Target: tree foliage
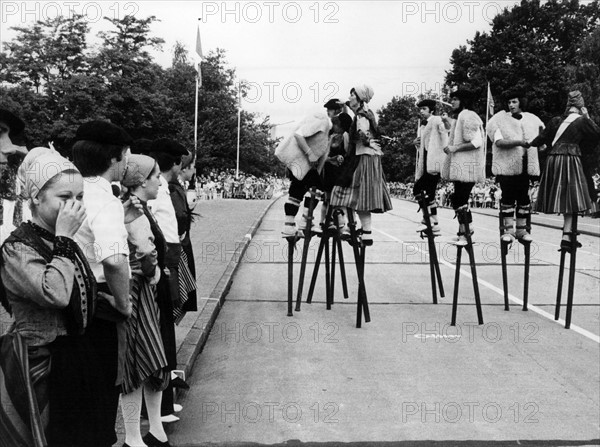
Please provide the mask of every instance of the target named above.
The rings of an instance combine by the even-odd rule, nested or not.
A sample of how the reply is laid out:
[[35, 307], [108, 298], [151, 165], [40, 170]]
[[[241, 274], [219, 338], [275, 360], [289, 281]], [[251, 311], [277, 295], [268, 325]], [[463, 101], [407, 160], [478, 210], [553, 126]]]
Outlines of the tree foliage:
[[[597, 102], [600, 79], [597, 75], [598, 61], [598, 48], [588, 36], [598, 29], [600, 22], [600, 5], [598, 0], [585, 4], [575, 0], [552, 0], [543, 3], [539, 0], [522, 0], [520, 4], [497, 15], [492, 22], [492, 30], [488, 33], [476, 33], [474, 38], [453, 51], [450, 61], [452, 66], [446, 74], [446, 83], [453, 85], [465, 85], [474, 91], [479, 99], [478, 111], [482, 112], [485, 108], [487, 83], [490, 82], [492, 92], [500, 101], [496, 100], [496, 104], [504, 106], [505, 99], [501, 95], [510, 89], [517, 88], [527, 92], [531, 111], [537, 114], [544, 121], [564, 111], [566, 95], [575, 85], [574, 80], [595, 72], [596, 76], [587, 80], [590, 95], [597, 94], [587, 98], [593, 103]], [[583, 58], [589, 65], [586, 71], [578, 70]]]
[[[28, 27], [16, 27], [16, 38], [5, 45], [5, 51], [0, 54], [0, 90], [3, 107], [13, 110], [26, 121], [29, 146], [45, 145], [52, 140], [58, 149], [67, 154], [76, 130], [81, 123], [93, 119], [105, 119], [123, 127], [135, 138], [175, 138], [191, 150], [194, 146], [194, 130], [196, 71], [182, 43], [177, 43], [173, 49], [172, 66], [165, 68], [155, 63], [149, 51], [161, 48], [164, 40], [151, 36], [151, 26], [157, 19], [153, 16], [143, 19], [127, 16], [120, 19], [105, 18], [113, 25], [111, 30], [99, 33], [101, 43], [98, 49], [90, 49], [87, 45], [88, 26], [81, 16], [75, 15], [69, 18], [62, 17], [38, 22]], [[237, 126], [237, 93], [234, 83], [236, 71], [227, 67], [224, 50], [218, 50], [208, 55], [202, 65], [202, 86], [199, 94], [198, 123], [198, 159], [201, 166], [219, 168], [234, 167], [236, 162]], [[268, 116], [264, 119], [242, 110], [240, 156], [241, 169], [258, 175], [275, 170], [274, 143], [270, 138]]]

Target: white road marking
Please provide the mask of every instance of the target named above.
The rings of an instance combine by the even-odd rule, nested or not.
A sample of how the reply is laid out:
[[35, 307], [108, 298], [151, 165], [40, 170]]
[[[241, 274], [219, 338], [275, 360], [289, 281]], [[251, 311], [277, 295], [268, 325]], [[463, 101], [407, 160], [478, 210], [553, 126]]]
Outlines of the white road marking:
[[[554, 315], [528, 303], [528, 309], [551, 321], [564, 326], [565, 322], [564, 319], [554, 320]], [[570, 329], [599, 344], [600, 344], [600, 336], [586, 330], [576, 325], [571, 324]], [[478, 284], [485, 286], [502, 297], [504, 297], [504, 293], [503, 290], [484, 280], [478, 278]], [[391, 239], [399, 243], [404, 244], [405, 242], [381, 230], [374, 228], [374, 230]], [[455, 265], [439, 257], [438, 262], [454, 270], [455, 269]], [[508, 298], [513, 302], [522, 306], [523, 301], [509, 293]], [[461, 268], [460, 273], [468, 278], [472, 278], [471, 273]], [[428, 256], [428, 253], [418, 247], [416, 247], [418, 251]]]

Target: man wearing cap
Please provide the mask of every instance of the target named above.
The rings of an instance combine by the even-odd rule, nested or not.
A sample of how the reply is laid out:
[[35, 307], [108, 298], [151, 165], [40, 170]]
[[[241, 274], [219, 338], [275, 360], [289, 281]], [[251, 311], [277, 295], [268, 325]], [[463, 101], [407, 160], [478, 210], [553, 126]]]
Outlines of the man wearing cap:
[[[489, 121], [486, 129], [487, 135], [493, 142], [492, 157], [492, 171], [503, 192], [500, 204], [500, 214], [502, 218], [502, 241], [512, 243], [516, 238], [525, 242], [531, 242], [532, 238], [527, 229], [527, 220], [531, 213], [531, 203], [529, 195], [529, 184], [530, 176], [540, 176], [540, 169], [537, 148], [530, 146], [528, 142], [537, 136], [540, 130], [544, 128], [543, 122], [535, 115], [525, 111], [527, 104], [527, 99], [523, 93], [515, 90], [504, 95], [507, 100], [509, 111], [501, 111], [494, 115]], [[516, 233], [513, 228], [515, 220], [516, 211]]]
[[340, 100], [336, 98], [332, 98], [325, 103], [324, 106], [326, 108], [328, 117], [331, 119], [335, 116], [339, 115], [340, 113], [344, 112], [345, 106]]
[[[177, 180], [182, 164], [182, 157], [189, 154], [187, 149], [176, 141], [169, 139], [159, 139], [152, 142], [148, 155], [156, 160], [161, 173], [159, 191], [156, 199], [148, 201], [148, 207], [154, 216], [165, 238], [167, 248], [165, 263], [169, 273], [168, 283], [169, 297], [162, 296], [158, 297], [161, 314], [161, 334], [170, 371], [177, 369], [175, 329], [173, 315], [173, 307], [179, 300], [179, 265], [182, 249], [179, 236], [177, 217], [169, 188], [169, 183]], [[162, 422], [172, 422], [180, 419], [174, 415], [173, 389], [170, 385], [164, 390], [161, 407], [161, 415], [168, 418]]]
[[[472, 93], [465, 89], [459, 89], [450, 94], [451, 105], [456, 119], [451, 125], [449, 144], [443, 150], [448, 156], [443, 167], [441, 177], [445, 180], [454, 181], [454, 192], [452, 198], [452, 205], [459, 218], [459, 225], [458, 238], [454, 241], [457, 245], [466, 246], [467, 242], [465, 230], [465, 224], [472, 224], [472, 215], [468, 208], [468, 202], [471, 191], [475, 184], [485, 180], [485, 153], [483, 149], [483, 142], [484, 134], [483, 123], [480, 118], [472, 109], [474, 97]], [[442, 118], [446, 124], [450, 122], [448, 118]], [[472, 226], [469, 230], [472, 234]]]
[[26, 146], [20, 144], [25, 126], [24, 122], [11, 112], [5, 109], [0, 109], [0, 243], [8, 237], [14, 228], [21, 223], [23, 210], [22, 201], [18, 196], [16, 176], [17, 170], [27, 152]]
[[[418, 103], [421, 119], [416, 138], [413, 142], [417, 149], [415, 180], [413, 191], [415, 197], [425, 191], [427, 197], [425, 199], [428, 204], [432, 230], [435, 235], [440, 235], [440, 230], [437, 215], [436, 190], [440, 177], [440, 173], [444, 164], [446, 156], [443, 150], [448, 144], [448, 129], [440, 116], [435, 116], [436, 101], [429, 99], [425, 99]], [[423, 221], [417, 232], [424, 231], [427, 227]]]
[[128, 259], [129, 253], [125, 223], [135, 220], [141, 214], [132, 198], [123, 205], [113, 194], [110, 182], [120, 182], [125, 174], [131, 138], [122, 128], [106, 121], [91, 121], [81, 125], [76, 132], [75, 143], [72, 150], [74, 163], [84, 177], [84, 202], [87, 212], [87, 217], [74, 238], [87, 258], [98, 285], [98, 303], [93, 321], [87, 333], [101, 360], [105, 381], [98, 385], [108, 397], [106, 405], [97, 409], [106, 414], [106, 426], [107, 438], [117, 439], [114, 429], [118, 407], [122, 369], [126, 345], [124, 320], [128, 318], [132, 310], [129, 292], [130, 269]]

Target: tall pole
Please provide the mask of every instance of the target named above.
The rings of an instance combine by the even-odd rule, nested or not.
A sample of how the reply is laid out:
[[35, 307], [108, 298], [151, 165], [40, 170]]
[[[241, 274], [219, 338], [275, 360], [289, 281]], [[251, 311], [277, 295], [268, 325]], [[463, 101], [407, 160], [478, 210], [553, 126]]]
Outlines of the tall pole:
[[195, 104], [195, 108], [194, 141], [194, 156], [196, 157], [198, 156], [197, 152], [198, 130], [198, 112], [199, 90], [199, 80], [200, 72], [198, 71], [196, 78]]
[[240, 146], [240, 141], [241, 119], [241, 115], [240, 86], [240, 82], [238, 82], [238, 120], [237, 141], [237, 150], [236, 171], [236, 179], [239, 178], [239, 166]]

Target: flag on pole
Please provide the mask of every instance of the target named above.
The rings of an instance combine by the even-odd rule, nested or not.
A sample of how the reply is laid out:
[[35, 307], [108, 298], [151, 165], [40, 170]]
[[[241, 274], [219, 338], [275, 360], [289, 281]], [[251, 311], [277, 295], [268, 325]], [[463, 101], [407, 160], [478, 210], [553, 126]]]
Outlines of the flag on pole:
[[195, 66], [197, 73], [198, 84], [198, 88], [202, 87], [202, 79], [201, 64], [204, 59], [203, 53], [202, 51], [200, 31], [198, 25], [197, 29], [197, 33], [196, 46], [195, 50], [197, 55], [199, 59], [198, 63]]
[[487, 104], [486, 119], [488, 119], [494, 115], [494, 109], [495, 105], [491, 91], [490, 84], [488, 81], [487, 90]]
[[[491, 91], [490, 83], [488, 81], [487, 88], [486, 111], [486, 119], [485, 126], [487, 132], [488, 123], [489, 119], [494, 115], [494, 106], [495, 106], [493, 98]], [[484, 138], [484, 153], [488, 153], [487, 152], [488, 143], [487, 145], [488, 139], [486, 135]]]
[[196, 53], [200, 59], [202, 61], [204, 58], [202, 50], [200, 33], [199, 26], [198, 26], [197, 30], [196, 49]]

